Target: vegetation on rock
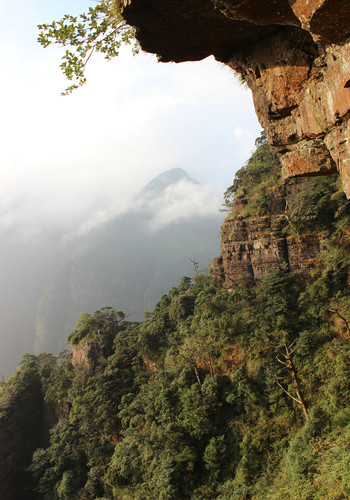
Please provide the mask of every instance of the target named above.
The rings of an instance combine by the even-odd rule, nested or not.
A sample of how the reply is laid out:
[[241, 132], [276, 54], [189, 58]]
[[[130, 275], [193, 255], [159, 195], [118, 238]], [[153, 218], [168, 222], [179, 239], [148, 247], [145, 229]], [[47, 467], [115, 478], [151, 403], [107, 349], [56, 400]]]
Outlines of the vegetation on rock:
[[[69, 340], [74, 350], [89, 342], [101, 343], [93, 362], [72, 367], [70, 355], [59, 361], [47, 354], [33, 358], [42, 395], [48, 405], [57, 412], [50, 423], [50, 442], [35, 449], [29, 469], [32, 473], [36, 498], [49, 499], [227, 499], [282, 499], [347, 498], [350, 494], [350, 374], [349, 207], [335, 179], [328, 183], [316, 178], [303, 183], [287, 212], [293, 224], [286, 223], [286, 231], [322, 231], [324, 244], [307, 283], [302, 289], [287, 266], [269, 270], [258, 283], [227, 288], [212, 277], [199, 273], [192, 279], [186, 277], [158, 302], [153, 312], [141, 322], [131, 323], [119, 312], [109, 309], [82, 316]], [[278, 178], [278, 162], [264, 140], [245, 167], [239, 172], [230, 194], [245, 189], [251, 216], [268, 210], [269, 189], [284, 189]], [[11, 379], [2, 385], [2, 420], [6, 420], [10, 388], [22, 383], [24, 370], [32, 371], [32, 364], [22, 366]], [[267, 165], [277, 165], [270, 179]], [[18, 392], [13, 401], [19, 404], [23, 397]]]

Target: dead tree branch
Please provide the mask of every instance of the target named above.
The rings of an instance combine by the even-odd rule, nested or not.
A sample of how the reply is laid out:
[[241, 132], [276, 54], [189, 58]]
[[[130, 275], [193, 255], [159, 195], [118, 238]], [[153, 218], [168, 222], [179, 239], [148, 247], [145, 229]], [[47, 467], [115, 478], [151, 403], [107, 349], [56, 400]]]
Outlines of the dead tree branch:
[[276, 376], [275, 380], [279, 387], [292, 399], [301, 405], [304, 417], [307, 421], [308, 417], [308, 413], [307, 408], [302, 395], [296, 369], [293, 362], [292, 357], [297, 348], [297, 347], [291, 350], [297, 340], [294, 340], [294, 342], [288, 346], [287, 342], [284, 340], [285, 353], [281, 353], [286, 361], [282, 361], [277, 355], [276, 357], [278, 362], [287, 368], [291, 378], [297, 397], [295, 397], [288, 391], [282, 385], [279, 381], [280, 378]]

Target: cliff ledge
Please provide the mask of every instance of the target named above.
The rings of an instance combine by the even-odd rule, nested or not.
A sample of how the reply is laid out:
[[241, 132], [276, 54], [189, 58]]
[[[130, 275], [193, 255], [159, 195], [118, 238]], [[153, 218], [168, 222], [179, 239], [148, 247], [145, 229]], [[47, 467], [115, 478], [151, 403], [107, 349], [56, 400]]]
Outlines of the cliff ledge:
[[345, 194], [350, 197], [350, 153], [349, 148], [350, 126], [350, 12], [348, 0], [120, 0], [125, 19], [136, 28], [136, 36], [144, 50], [158, 55], [160, 62], [199, 60], [211, 55], [239, 73], [252, 91], [257, 116], [268, 137], [270, 143], [280, 154], [285, 177], [320, 175], [339, 172], [342, 178]]

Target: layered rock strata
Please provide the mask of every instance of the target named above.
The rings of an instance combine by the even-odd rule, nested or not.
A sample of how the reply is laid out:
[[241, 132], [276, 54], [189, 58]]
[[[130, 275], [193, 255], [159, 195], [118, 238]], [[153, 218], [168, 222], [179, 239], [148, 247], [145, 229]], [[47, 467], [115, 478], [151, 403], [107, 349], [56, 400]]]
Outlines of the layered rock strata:
[[306, 232], [297, 236], [287, 236], [283, 230], [289, 222], [286, 218], [286, 209], [303, 186], [305, 180], [301, 179], [296, 184], [285, 185], [285, 193], [276, 190], [271, 196], [271, 211], [269, 216], [254, 216], [242, 215], [246, 202], [245, 194], [236, 197], [232, 215], [224, 221], [221, 230], [221, 256], [215, 259], [213, 263], [214, 274], [219, 283], [224, 283], [228, 288], [249, 282], [256, 283], [265, 275], [268, 270], [278, 268], [284, 264], [294, 273], [301, 287], [305, 287], [310, 275], [310, 271], [314, 266], [315, 258], [323, 247], [318, 234]]
[[350, 105], [350, 14], [349, 0], [127, 0], [120, 0], [126, 20], [136, 28], [136, 35], [143, 49], [156, 54], [162, 62], [197, 60], [213, 55], [239, 73], [252, 91], [258, 119], [267, 133], [269, 141], [280, 154], [285, 176], [290, 177], [328, 174], [339, 170], [342, 177], [345, 194], [350, 198], [350, 131], [349, 127]]

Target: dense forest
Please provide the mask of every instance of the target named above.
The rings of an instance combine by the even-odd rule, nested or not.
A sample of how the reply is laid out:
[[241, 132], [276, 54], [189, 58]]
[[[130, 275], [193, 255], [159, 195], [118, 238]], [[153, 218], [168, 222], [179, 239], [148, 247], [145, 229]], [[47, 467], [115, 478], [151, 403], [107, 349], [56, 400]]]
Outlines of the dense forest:
[[[71, 348], [56, 357], [50, 354], [26, 355], [14, 375], [1, 384], [0, 437], [2, 450], [10, 450], [15, 462], [15, 468], [1, 480], [16, 493], [6, 498], [71, 499], [238, 499], [337, 499], [350, 497], [350, 292], [349, 288], [350, 210], [337, 176], [312, 178], [304, 182], [285, 212], [282, 229], [288, 237], [299, 238], [305, 232], [317, 234], [322, 243], [306, 282], [301, 283], [285, 264], [269, 270], [262, 279], [227, 285], [216, 278], [214, 270], [205, 275], [195, 266], [194, 278], [184, 277], [178, 285], [162, 298], [142, 322], [130, 322], [123, 312], [108, 308], [82, 315], [68, 339]], [[229, 218], [235, 217], [235, 200], [244, 194], [246, 202], [244, 210], [248, 218], [269, 214], [272, 191], [285, 190], [290, 181], [281, 181], [279, 160], [262, 137], [254, 153], [225, 194], [225, 209]]]

